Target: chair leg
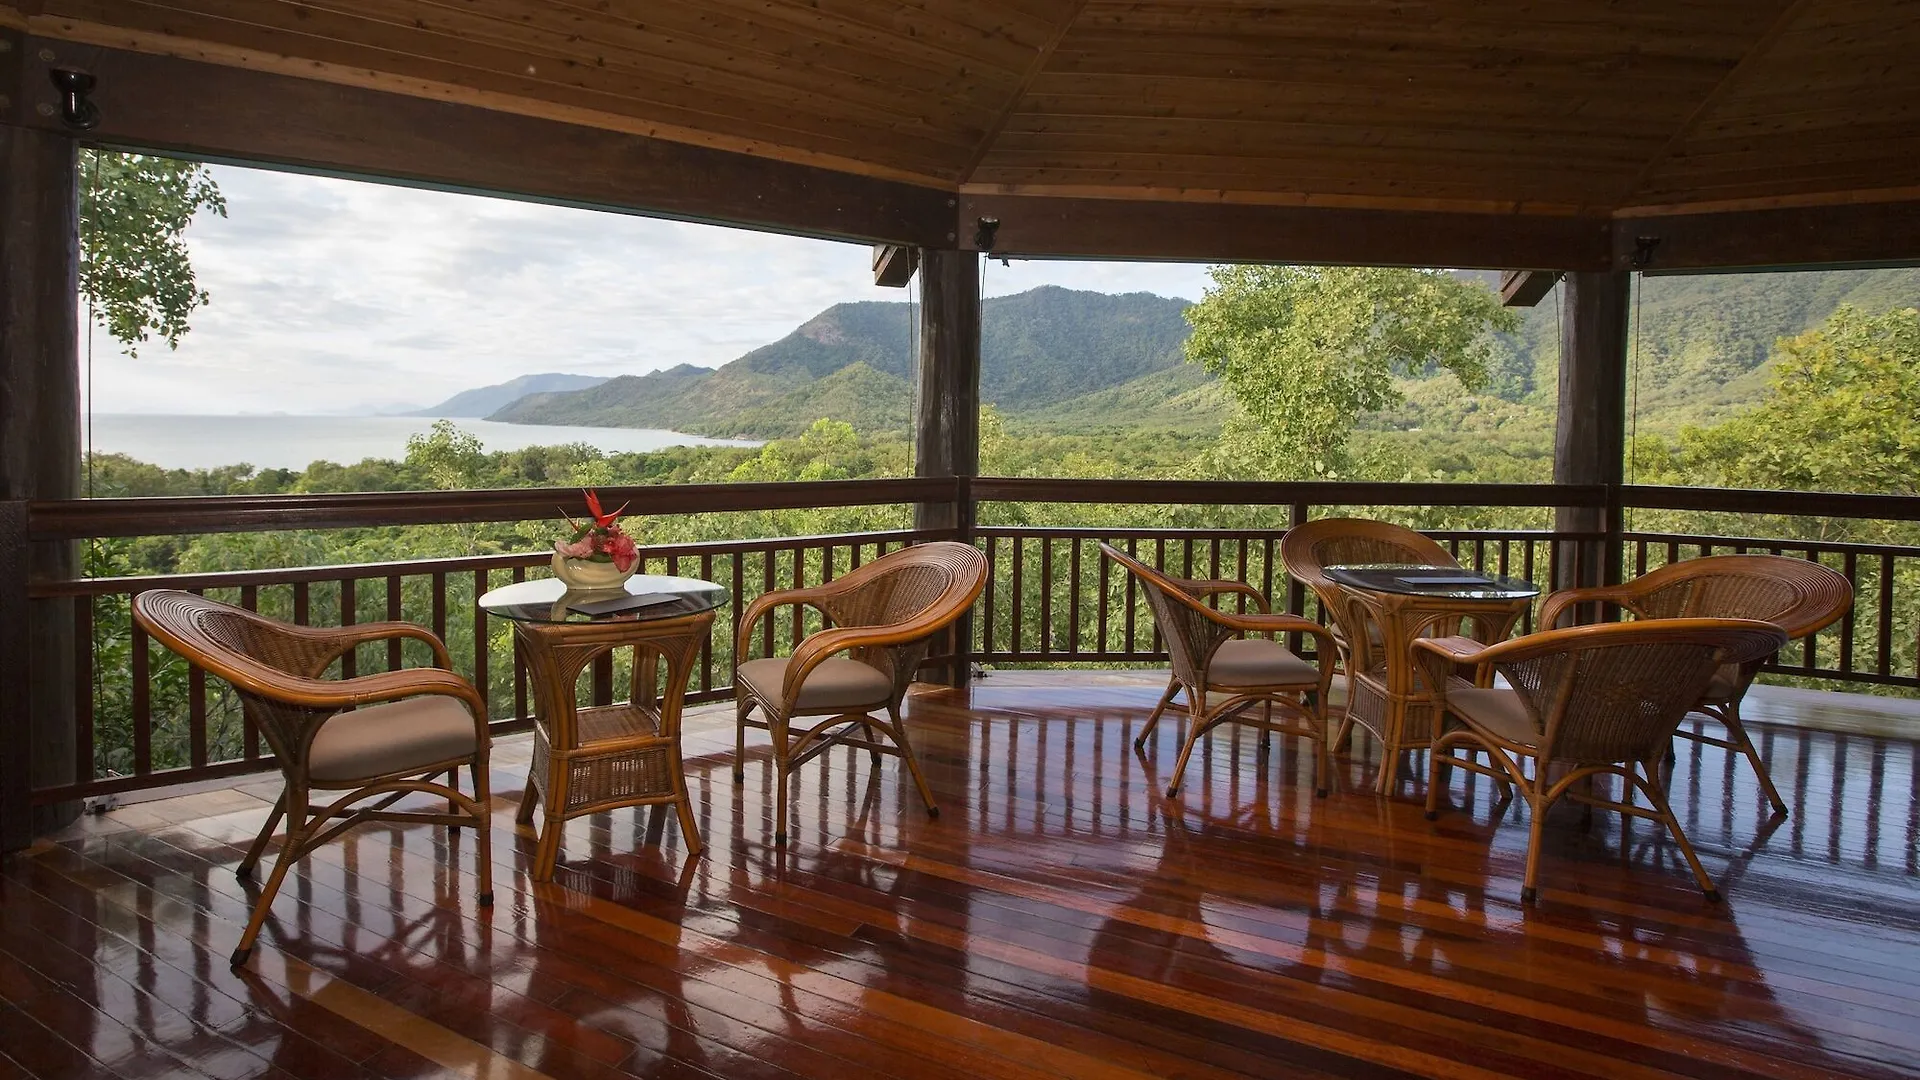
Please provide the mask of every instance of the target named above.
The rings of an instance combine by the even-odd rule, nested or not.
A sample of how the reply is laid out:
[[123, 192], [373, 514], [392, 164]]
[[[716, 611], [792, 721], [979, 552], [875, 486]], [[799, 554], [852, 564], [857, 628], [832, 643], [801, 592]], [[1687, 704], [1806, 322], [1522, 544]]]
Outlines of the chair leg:
[[1738, 714], [1738, 701], [1729, 705], [1722, 721], [1731, 739], [1750, 762], [1762, 791], [1778, 815], [1785, 816], [1790, 812], [1770, 776], [1770, 771], [1760, 757]]
[[[447, 786], [455, 791], [459, 791], [459, 768], [456, 766], [449, 769], [446, 775], [447, 779]], [[447, 809], [450, 814], [456, 814], [464, 812], [457, 800], [450, 798], [447, 801]], [[451, 824], [447, 827], [453, 831], [461, 827], [457, 824]], [[478, 777], [476, 772], [475, 777], [477, 786]]]
[[1537, 902], [1537, 875], [1547, 806], [1529, 794], [1530, 817], [1528, 846], [1521, 897], [1524, 904]]
[[784, 846], [787, 841], [788, 813], [789, 739], [786, 723], [769, 715], [769, 732], [772, 737], [776, 777], [775, 846]]
[[1180, 691], [1178, 680], [1170, 680], [1169, 686], [1147, 719], [1141, 731], [1134, 741], [1135, 748], [1143, 748], [1151, 733], [1155, 728], [1164, 711], [1169, 707], [1173, 699]]
[[470, 768], [473, 782], [474, 798], [479, 808], [474, 825], [476, 868], [478, 887], [477, 904], [482, 907], [492, 907], [494, 902], [492, 883], [491, 848], [491, 821], [489, 768], [484, 743], [480, 753], [476, 756]]
[[733, 775], [736, 782], [744, 781], [744, 758], [746, 750], [746, 719], [752, 708], [752, 702], [744, 697], [737, 700], [736, 709], [736, 756], [734, 764]]
[[1427, 791], [1424, 812], [1424, 817], [1429, 821], [1436, 821], [1438, 814], [1438, 799], [1440, 788], [1440, 775], [1446, 742], [1444, 735], [1429, 751]]
[[535, 779], [529, 774], [516, 815], [516, 822], [520, 825], [530, 825], [533, 821], [538, 800], [538, 789]]
[[865, 739], [871, 744], [869, 748], [870, 764], [876, 772], [881, 768], [881, 755], [878, 745], [877, 731], [874, 725], [862, 723], [862, 729]]
[[235, 871], [237, 877], [242, 880], [251, 879], [259, 859], [269, 842], [278, 824], [286, 814], [288, 793], [284, 789], [275, 804], [265, 825], [252, 844]]
[[556, 870], [558, 850], [564, 829], [564, 821], [550, 805], [546, 810], [536, 846], [535, 856], [531, 877], [535, 882], [545, 882], [550, 880]]
[[[1166, 790], [1167, 797], [1172, 798], [1176, 796], [1180, 788], [1183, 776], [1195, 745], [1206, 727], [1206, 715], [1203, 711], [1191, 710], [1189, 729], [1185, 739], [1173, 774]], [[1205, 701], [1204, 695], [1195, 695], [1189, 687], [1189, 700]]]
[[909, 742], [904, 723], [897, 702], [889, 702], [888, 709], [894, 730], [891, 734], [926, 806], [929, 818], [939, 817], [939, 810]]
[[[240, 940], [230, 958], [230, 966], [238, 968], [246, 963], [271, 907], [273, 901], [287, 874], [300, 856], [308, 831], [304, 823], [305, 813], [288, 813], [288, 832], [274, 866], [256, 901]], [[304, 791], [300, 799], [304, 805]]]
[[[1713, 903], [1721, 902], [1722, 896], [1700, 862], [1695, 851], [1663, 793], [1654, 784], [1640, 781], [1636, 776], [1632, 782], [1639, 784], [1654, 810], [1671, 834], [1694, 875], [1706, 898]], [[1645, 763], [1651, 771], [1653, 762]]]

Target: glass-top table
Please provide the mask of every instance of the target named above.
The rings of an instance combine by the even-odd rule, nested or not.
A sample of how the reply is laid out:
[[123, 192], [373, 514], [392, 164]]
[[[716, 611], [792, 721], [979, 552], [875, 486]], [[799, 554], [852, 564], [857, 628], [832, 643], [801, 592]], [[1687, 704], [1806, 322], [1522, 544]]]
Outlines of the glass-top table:
[[[1323, 567], [1322, 574], [1339, 588], [1344, 609], [1339, 621], [1352, 628], [1376, 627], [1377, 633], [1350, 633], [1349, 719], [1371, 730], [1384, 748], [1376, 789], [1385, 796], [1397, 789], [1403, 751], [1427, 749], [1441, 730], [1441, 718], [1435, 713], [1431, 675], [1411, 655], [1414, 638], [1465, 635], [1487, 645], [1505, 639], [1541, 591], [1528, 581], [1464, 568], [1393, 564], [1350, 564]], [[1474, 683], [1487, 685], [1492, 672], [1474, 671]], [[1449, 681], [1464, 687], [1474, 684], [1448, 674]]]
[[731, 598], [727, 588], [698, 578], [635, 574], [619, 590], [570, 591], [560, 579], [550, 578], [522, 581], [486, 592], [477, 604], [490, 614], [519, 622], [548, 623], [578, 623], [615, 620], [655, 620], [715, 610]]
[[[565, 820], [622, 807], [675, 808], [688, 856], [699, 854], [702, 846], [687, 790], [680, 749], [681, 710], [692, 669], [707, 644], [716, 609], [731, 599], [728, 589], [696, 578], [635, 574], [621, 589], [573, 591], [557, 578], [531, 579], [487, 592], [477, 602], [482, 611], [509, 620], [529, 674], [535, 702], [535, 750], [517, 819], [522, 826], [532, 825], [537, 807], [543, 814], [530, 876], [536, 881], [549, 881], [555, 869]], [[575, 696], [582, 674], [617, 650], [631, 650], [629, 700], [583, 707]], [[601, 666], [598, 683], [612, 668]]]
[[1531, 598], [1540, 594], [1540, 587], [1522, 579], [1461, 568], [1395, 564], [1348, 564], [1324, 567], [1323, 572], [1327, 578], [1345, 586], [1369, 591], [1464, 600], [1513, 600]]

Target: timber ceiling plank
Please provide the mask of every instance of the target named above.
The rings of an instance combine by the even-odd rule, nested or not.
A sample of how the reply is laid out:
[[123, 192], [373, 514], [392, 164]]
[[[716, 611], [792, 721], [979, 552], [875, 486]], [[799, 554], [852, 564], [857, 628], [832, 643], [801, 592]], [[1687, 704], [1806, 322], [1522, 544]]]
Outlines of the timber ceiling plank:
[[1821, 190], [1898, 190], [1920, 185], [1920, 71], [1912, 58], [1920, 51], [1920, 10], [1899, 0], [1802, 0], [1763, 45], [1648, 170], [1625, 200], [1631, 205], [1792, 195]]
[[[463, 40], [408, 27], [373, 24], [329, 11], [270, 0], [179, 0], [178, 7], [125, 0], [58, 0], [58, 15], [268, 53], [286, 55], [593, 109], [780, 145], [806, 147], [930, 176], [951, 172], [953, 160], [966, 152], [966, 141], [891, 128], [880, 138], [872, 114], [844, 101], [821, 99], [817, 113], [797, 107], [793, 97], [756, 100], [718, 89], [694, 94], [674, 78], [571, 63], [528, 51]], [[369, 41], [369, 26], [380, 32]]]

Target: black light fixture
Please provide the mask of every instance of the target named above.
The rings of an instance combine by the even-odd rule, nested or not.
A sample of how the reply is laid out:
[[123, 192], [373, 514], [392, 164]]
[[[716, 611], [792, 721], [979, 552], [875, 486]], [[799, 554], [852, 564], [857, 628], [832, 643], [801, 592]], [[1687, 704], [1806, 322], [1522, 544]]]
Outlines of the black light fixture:
[[98, 106], [88, 98], [96, 85], [96, 77], [84, 71], [57, 68], [49, 70], [49, 78], [62, 95], [61, 118], [67, 127], [77, 130], [91, 130], [101, 123], [101, 114]]

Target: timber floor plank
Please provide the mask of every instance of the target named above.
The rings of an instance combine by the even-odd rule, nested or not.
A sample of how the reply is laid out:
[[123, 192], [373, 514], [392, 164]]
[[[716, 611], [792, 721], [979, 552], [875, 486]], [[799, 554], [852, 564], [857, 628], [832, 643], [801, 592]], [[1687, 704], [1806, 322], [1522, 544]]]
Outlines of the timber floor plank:
[[708, 849], [692, 859], [672, 815], [622, 811], [569, 821], [554, 881], [531, 883], [532, 838], [512, 823], [528, 757], [510, 743], [496, 759], [490, 861], [497, 906], [478, 907], [474, 835], [422, 826], [367, 825], [306, 858], [283, 889], [250, 966], [226, 965], [255, 893], [232, 875], [275, 790], [259, 782], [126, 808], [0, 863], [0, 1076], [410, 1077], [432, 1075], [921, 1080], [1184, 1077], [1570, 1077], [1715, 1080], [1920, 1077], [1920, 747], [1904, 724], [1863, 722], [1855, 706], [1823, 725], [1811, 694], [1769, 705], [1755, 731], [1793, 814], [1773, 819], [1749, 772], [1717, 749], [1679, 742], [1669, 796], [1728, 902], [1711, 905], [1651, 824], [1556, 811], [1544, 831], [1541, 901], [1520, 903], [1528, 817], [1474, 775], [1443, 776], [1442, 816], [1424, 821], [1425, 760], [1406, 760], [1393, 798], [1372, 795], [1380, 753], [1362, 732], [1336, 765], [1332, 796], [1314, 799], [1306, 747], [1225, 727], [1197, 749], [1178, 798], [1163, 795], [1184, 726], [1170, 715], [1139, 750], [1132, 745], [1159, 693], [1155, 680], [1023, 678], [914, 693], [906, 715], [942, 815], [930, 820], [899, 763], [833, 750], [792, 778], [792, 844], [772, 846], [771, 758], [755, 731], [737, 783], [731, 727], [697, 723], [683, 740], [695, 817]]

